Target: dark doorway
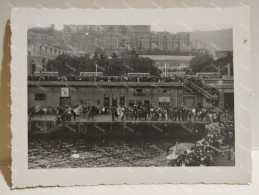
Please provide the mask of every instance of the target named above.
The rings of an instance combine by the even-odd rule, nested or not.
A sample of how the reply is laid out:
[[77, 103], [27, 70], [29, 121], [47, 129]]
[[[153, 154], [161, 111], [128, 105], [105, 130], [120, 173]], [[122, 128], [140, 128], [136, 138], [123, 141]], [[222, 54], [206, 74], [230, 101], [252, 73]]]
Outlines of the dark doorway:
[[142, 106], [142, 100], [137, 100], [136, 103], [137, 105]]
[[106, 94], [104, 96], [104, 106], [110, 106], [110, 95]]
[[120, 96], [120, 106], [125, 106], [125, 96], [126, 95], [122, 94]]
[[224, 93], [224, 108], [234, 110], [234, 93]]
[[145, 100], [144, 103], [145, 106], [149, 106], [150, 105], [150, 101], [149, 100]]
[[60, 105], [62, 108], [66, 108], [71, 106], [71, 97], [60, 97]]
[[36, 65], [35, 64], [31, 64], [31, 70], [32, 76], [35, 72], [36, 70]]
[[112, 106], [117, 107], [117, 95], [112, 95]]

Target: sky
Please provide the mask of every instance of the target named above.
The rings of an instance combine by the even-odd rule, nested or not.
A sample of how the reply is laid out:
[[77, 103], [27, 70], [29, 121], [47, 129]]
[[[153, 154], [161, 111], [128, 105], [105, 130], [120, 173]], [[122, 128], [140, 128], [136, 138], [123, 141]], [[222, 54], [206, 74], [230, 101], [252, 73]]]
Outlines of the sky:
[[[151, 30], [154, 31], [165, 31], [173, 33], [180, 32], [190, 32], [199, 30], [202, 31], [210, 31], [226, 29], [230, 29], [232, 28], [231, 25], [219, 25], [211, 23], [209, 24], [203, 25], [199, 25], [191, 26], [184, 23], [183, 23], [180, 25], [160, 26], [155, 24], [151, 25]], [[64, 24], [54, 24], [56, 30], [62, 30]], [[37, 27], [48, 27], [45, 25], [46, 26], [37, 25], [29, 25], [28, 28]], [[50, 25], [49, 26], [50, 28]]]
[[191, 26], [183, 23], [180, 25], [163, 26], [153, 25], [151, 26], [151, 30], [154, 31], [165, 31], [173, 33], [180, 32], [185, 32], [200, 31], [212, 31], [225, 29], [229, 29], [233, 28], [229, 25], [221, 25], [221, 26], [214, 24], [200, 25]]

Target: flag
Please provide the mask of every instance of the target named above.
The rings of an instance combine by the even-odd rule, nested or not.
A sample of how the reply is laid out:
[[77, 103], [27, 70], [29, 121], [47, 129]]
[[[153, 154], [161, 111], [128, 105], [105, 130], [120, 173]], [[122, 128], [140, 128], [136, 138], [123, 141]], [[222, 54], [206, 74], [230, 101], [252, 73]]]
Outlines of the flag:
[[230, 64], [227, 65], [228, 69], [228, 76], [230, 76]]
[[37, 112], [42, 108], [40, 104], [36, 104], [35, 109], [34, 108], [35, 112]]
[[83, 109], [83, 105], [81, 105], [73, 109], [76, 114], [76, 115], [80, 115], [82, 113]]
[[226, 68], [228, 69], [228, 76], [230, 76], [230, 64], [228, 64], [221, 69]]

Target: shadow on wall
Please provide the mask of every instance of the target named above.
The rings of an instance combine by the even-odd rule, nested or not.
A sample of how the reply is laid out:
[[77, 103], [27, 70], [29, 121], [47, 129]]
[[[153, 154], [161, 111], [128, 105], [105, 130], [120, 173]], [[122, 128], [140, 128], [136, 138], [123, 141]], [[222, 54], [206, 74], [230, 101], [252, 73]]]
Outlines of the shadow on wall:
[[[10, 86], [10, 70], [11, 52], [10, 48], [11, 44], [11, 35], [10, 20], [6, 21], [5, 32], [3, 43], [3, 58], [1, 63], [0, 92], [0, 164], [10, 164], [11, 162], [11, 137], [12, 139], [10, 124], [11, 116], [10, 105], [11, 107]], [[11, 185], [10, 177], [11, 171], [1, 171], [4, 176], [6, 180], [8, 185]]]

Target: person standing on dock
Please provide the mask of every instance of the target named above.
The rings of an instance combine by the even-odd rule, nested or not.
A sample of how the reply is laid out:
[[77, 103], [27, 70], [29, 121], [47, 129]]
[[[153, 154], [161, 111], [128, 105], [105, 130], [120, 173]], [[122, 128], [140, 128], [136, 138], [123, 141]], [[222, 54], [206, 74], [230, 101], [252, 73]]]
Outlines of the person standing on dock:
[[137, 106], [135, 104], [133, 110], [134, 115], [134, 119], [137, 120], [138, 112]]
[[76, 120], [76, 114], [74, 110], [72, 108], [71, 113], [73, 116], [75, 122]]
[[94, 105], [92, 105], [91, 109], [88, 116], [88, 120], [90, 117], [93, 119], [94, 122], [94, 118], [95, 110], [96, 110]]
[[115, 116], [116, 108], [114, 107], [113, 106], [111, 111], [112, 113], [112, 121], [116, 120], [115, 119]]
[[125, 110], [124, 106], [122, 106], [121, 111], [121, 119], [123, 122], [125, 114]]

